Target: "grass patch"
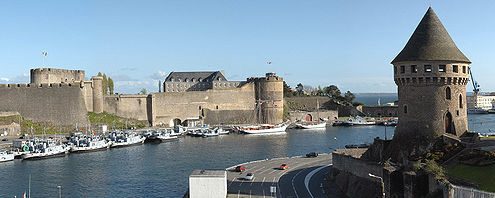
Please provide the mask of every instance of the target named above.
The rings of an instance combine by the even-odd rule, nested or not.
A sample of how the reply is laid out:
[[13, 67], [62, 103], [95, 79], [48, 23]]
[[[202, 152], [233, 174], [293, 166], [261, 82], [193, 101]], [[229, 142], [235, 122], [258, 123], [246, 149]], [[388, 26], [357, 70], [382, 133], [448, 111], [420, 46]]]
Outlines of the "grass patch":
[[8, 116], [0, 117], [0, 125], [8, 125], [14, 123], [21, 123], [21, 135], [24, 134], [32, 134], [37, 135], [46, 134], [50, 135], [51, 134], [62, 134], [71, 132], [74, 128], [73, 126], [58, 126], [51, 123], [45, 122], [35, 122], [31, 120], [26, 119], [23, 117], [19, 115], [11, 115], [13, 116]]
[[144, 128], [148, 126], [148, 122], [146, 121], [139, 121], [139, 120], [123, 118], [115, 115], [104, 112], [102, 113], [97, 113], [89, 112], [88, 115], [89, 120], [92, 125], [106, 125], [111, 129], [129, 129], [134, 128], [138, 129], [140, 128]]
[[488, 139], [495, 140], [495, 136], [488, 136], [484, 137], [481, 137], [481, 139]]
[[481, 190], [492, 192], [495, 192], [495, 165], [485, 166], [472, 166], [461, 164], [457, 164], [447, 169], [447, 174], [451, 177], [457, 178], [471, 182], [479, 186]]

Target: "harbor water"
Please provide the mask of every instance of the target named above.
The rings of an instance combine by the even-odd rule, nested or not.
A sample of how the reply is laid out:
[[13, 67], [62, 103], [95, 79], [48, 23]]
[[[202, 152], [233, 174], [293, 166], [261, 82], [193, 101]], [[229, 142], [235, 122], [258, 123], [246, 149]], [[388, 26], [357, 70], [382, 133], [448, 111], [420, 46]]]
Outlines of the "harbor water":
[[[325, 130], [288, 130], [287, 134], [277, 135], [245, 135], [233, 134], [224, 136], [205, 138], [184, 137], [178, 140], [159, 144], [147, 144], [108, 150], [99, 152], [78, 154], [72, 154], [65, 157], [33, 161], [26, 161], [16, 160], [12, 162], [0, 163], [0, 197], [21, 197], [22, 193], [28, 191], [29, 178], [31, 174], [31, 197], [58, 197], [57, 185], [61, 187], [63, 197], [181, 197], [188, 189], [188, 175], [195, 169], [223, 169], [230, 166], [248, 161], [269, 158], [303, 155], [309, 152], [330, 152], [336, 148], [341, 148], [348, 144], [371, 143], [375, 137], [385, 138], [385, 128], [388, 138], [392, 138], [394, 127], [372, 126], [362, 127], [329, 127]], [[471, 126], [479, 132], [495, 129], [495, 115], [474, 115], [469, 118]]]

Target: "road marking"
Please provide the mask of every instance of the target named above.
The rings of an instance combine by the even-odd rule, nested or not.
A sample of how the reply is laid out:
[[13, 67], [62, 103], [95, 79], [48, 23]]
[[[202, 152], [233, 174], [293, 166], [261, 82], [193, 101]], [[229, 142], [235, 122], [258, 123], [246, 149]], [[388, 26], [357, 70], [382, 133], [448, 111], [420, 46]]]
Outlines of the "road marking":
[[238, 190], [238, 198], [240, 197], [240, 190]]
[[272, 185], [275, 184], [276, 177], [274, 177], [272, 183]]
[[250, 184], [250, 186], [252, 186], [254, 182], [256, 179], [257, 178], [253, 178], [253, 179]]
[[265, 192], [263, 188], [263, 198], [265, 198]]
[[261, 183], [261, 185], [262, 187], [265, 180], [265, 177], [263, 177], [263, 179]]
[[239, 184], [240, 187], [244, 181], [244, 179], [240, 180], [241, 182]]
[[[310, 195], [311, 198], [313, 198], [313, 196], [309, 188], [309, 182], [310, 180], [314, 175], [315, 174], [321, 170], [332, 165], [331, 163], [330, 165], [324, 166], [322, 166], [314, 170], [307, 174], [304, 180], [304, 182], [306, 189]], [[322, 187], [322, 183], [321, 186], [319, 187]]]
[[251, 191], [250, 189], [249, 196], [251, 198]]
[[229, 185], [230, 187], [232, 185], [235, 180], [235, 178], [233, 178]]

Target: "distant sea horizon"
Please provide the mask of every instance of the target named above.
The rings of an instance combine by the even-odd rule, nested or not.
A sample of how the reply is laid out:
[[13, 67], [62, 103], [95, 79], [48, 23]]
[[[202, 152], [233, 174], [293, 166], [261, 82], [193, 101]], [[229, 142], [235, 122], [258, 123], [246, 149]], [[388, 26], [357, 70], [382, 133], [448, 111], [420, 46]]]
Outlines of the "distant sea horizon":
[[380, 104], [383, 105], [387, 103], [390, 103], [398, 100], [398, 96], [397, 93], [354, 93], [356, 97], [355, 101], [358, 102], [362, 103], [368, 106], [378, 106], [378, 101], [380, 101]]

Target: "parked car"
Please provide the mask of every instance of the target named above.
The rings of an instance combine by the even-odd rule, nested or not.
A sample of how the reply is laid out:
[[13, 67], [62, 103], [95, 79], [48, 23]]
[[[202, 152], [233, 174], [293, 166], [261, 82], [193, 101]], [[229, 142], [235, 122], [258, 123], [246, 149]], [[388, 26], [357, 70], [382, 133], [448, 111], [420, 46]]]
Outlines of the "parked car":
[[236, 172], [242, 172], [246, 170], [246, 168], [245, 167], [241, 165], [242, 166], [237, 166], [235, 169]]
[[278, 168], [281, 170], [285, 170], [289, 168], [287, 164], [283, 164]]
[[309, 158], [313, 158], [318, 156], [318, 153], [314, 152], [313, 152], [306, 154], [306, 157]]
[[7, 140], [9, 139], [6, 138], [2, 139], [2, 141], [9, 141]]
[[243, 178], [246, 180], [253, 180], [254, 178], [254, 174], [252, 173], [247, 173], [247, 175]]

